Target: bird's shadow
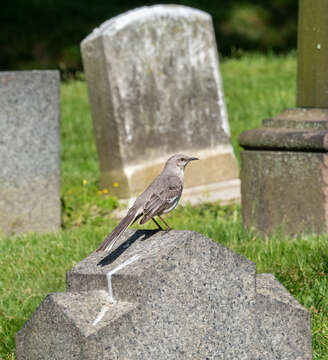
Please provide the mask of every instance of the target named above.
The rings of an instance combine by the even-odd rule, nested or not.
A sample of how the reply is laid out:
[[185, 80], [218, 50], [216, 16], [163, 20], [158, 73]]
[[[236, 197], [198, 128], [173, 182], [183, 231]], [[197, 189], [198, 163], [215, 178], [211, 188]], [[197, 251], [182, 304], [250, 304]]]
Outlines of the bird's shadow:
[[123, 243], [117, 248], [115, 249], [102, 259], [102, 260], [98, 262], [97, 266], [101, 266], [103, 267], [112, 263], [123, 253], [137, 240], [139, 239], [143, 241], [147, 239], [159, 231], [160, 231], [160, 229], [156, 229], [154, 230], [138, 230], [133, 234]]

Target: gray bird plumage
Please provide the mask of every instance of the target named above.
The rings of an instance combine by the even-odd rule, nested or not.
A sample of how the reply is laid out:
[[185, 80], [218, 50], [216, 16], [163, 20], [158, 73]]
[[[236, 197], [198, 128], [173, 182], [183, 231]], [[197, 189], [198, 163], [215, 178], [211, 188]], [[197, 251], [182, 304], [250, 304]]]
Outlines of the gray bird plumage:
[[136, 200], [131, 208], [129, 209], [127, 214], [97, 249], [97, 252], [110, 250], [114, 245], [120, 235], [127, 229], [129, 225], [141, 218], [139, 223], [143, 224], [151, 219], [160, 227], [158, 223], [153, 217], [158, 216], [169, 229], [169, 227], [165, 221], [161, 217], [161, 215], [170, 212], [175, 208], [179, 201], [183, 190], [184, 180], [184, 168], [191, 160], [198, 160], [197, 158], [188, 156], [181, 154], [176, 154], [168, 159], [161, 173]]

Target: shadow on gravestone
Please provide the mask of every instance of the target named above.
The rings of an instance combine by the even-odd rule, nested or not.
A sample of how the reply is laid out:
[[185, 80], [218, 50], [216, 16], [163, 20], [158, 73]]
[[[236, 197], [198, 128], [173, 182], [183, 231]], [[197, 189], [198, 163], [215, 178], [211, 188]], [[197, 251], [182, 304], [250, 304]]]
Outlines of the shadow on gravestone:
[[38, 232], [47, 232], [59, 229], [61, 224], [60, 181], [60, 121], [59, 98], [59, 71], [14, 71], [12, 72], [0, 72], [0, 191], [0, 232], [9, 233]]
[[312, 358], [310, 315], [271, 274], [256, 275], [255, 266], [252, 262], [215, 242], [197, 233], [188, 231], [153, 232], [128, 230], [123, 236], [125, 241], [117, 258], [109, 262], [110, 254], [94, 252], [67, 273], [67, 293], [50, 293], [16, 336], [16, 360], [35, 359], [147, 359], [222, 359], [226, 360], [249, 359], [304, 360]]
[[123, 14], [109, 20], [93, 31], [81, 44], [81, 50], [87, 83], [101, 172], [101, 185], [120, 198], [136, 197], [159, 174], [163, 163], [174, 153], [184, 153], [192, 155], [203, 160], [190, 169], [186, 170], [185, 190], [182, 199], [197, 202], [206, 200], [227, 202], [240, 197], [240, 186], [237, 163], [230, 141], [230, 132], [224, 100], [217, 50], [211, 16], [199, 10], [177, 5], [158, 5], [150, 7], [143, 7]]

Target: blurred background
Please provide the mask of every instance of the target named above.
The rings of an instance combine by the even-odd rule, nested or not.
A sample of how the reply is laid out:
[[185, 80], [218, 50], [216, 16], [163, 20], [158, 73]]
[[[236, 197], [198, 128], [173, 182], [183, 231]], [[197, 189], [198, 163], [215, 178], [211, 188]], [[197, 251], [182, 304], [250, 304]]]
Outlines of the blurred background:
[[[60, 69], [64, 77], [74, 75], [82, 71], [82, 67], [79, 46], [81, 40], [104, 21], [119, 14], [137, 7], [162, 3], [173, 3], [172, 1], [93, 0], [14, 0], [1, 3], [0, 22], [0, 70]], [[298, 0], [189, 0], [185, 1], [175, 1], [174, 3], [200, 9], [212, 14], [220, 56], [229, 57], [238, 57], [247, 52], [266, 52], [285, 53], [296, 48], [297, 14]]]

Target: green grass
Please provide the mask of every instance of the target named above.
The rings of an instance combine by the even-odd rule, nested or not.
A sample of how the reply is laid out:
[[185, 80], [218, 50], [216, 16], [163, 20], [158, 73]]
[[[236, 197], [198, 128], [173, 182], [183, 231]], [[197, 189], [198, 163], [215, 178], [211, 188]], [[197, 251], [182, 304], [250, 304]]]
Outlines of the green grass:
[[263, 119], [272, 117], [278, 114], [284, 109], [296, 106], [296, 57], [294, 52], [286, 56], [278, 56], [272, 55], [264, 56], [256, 54], [246, 56], [240, 59], [224, 60], [221, 66], [225, 96], [231, 130], [231, 137], [236, 156], [239, 161], [239, 154], [238, 137], [242, 131], [258, 127], [260, 127]]
[[[62, 84], [62, 175], [63, 229], [56, 234], [9, 237], [0, 236], [0, 359], [14, 359], [14, 336], [48, 293], [65, 290], [65, 272], [94, 250], [116, 222], [110, 218], [110, 213], [117, 205], [117, 201], [107, 194], [100, 193], [98, 189], [99, 171], [85, 83], [80, 80]], [[217, 204], [205, 204], [197, 207], [179, 207], [172, 213], [168, 215], [168, 220], [175, 229], [188, 229], [198, 231], [256, 262], [258, 273], [267, 272], [273, 273], [301, 304], [311, 311], [314, 359], [328, 360], [328, 244], [326, 236], [316, 237], [304, 237], [291, 240], [278, 235], [266, 239], [244, 232], [241, 221], [240, 206], [236, 205], [222, 207]], [[278, 114], [283, 108], [295, 106], [296, 62], [294, 53], [285, 57], [253, 55], [239, 59], [225, 60], [221, 63], [221, 68], [234, 148], [239, 159], [237, 139], [240, 133], [244, 130], [260, 126], [262, 119]]]

